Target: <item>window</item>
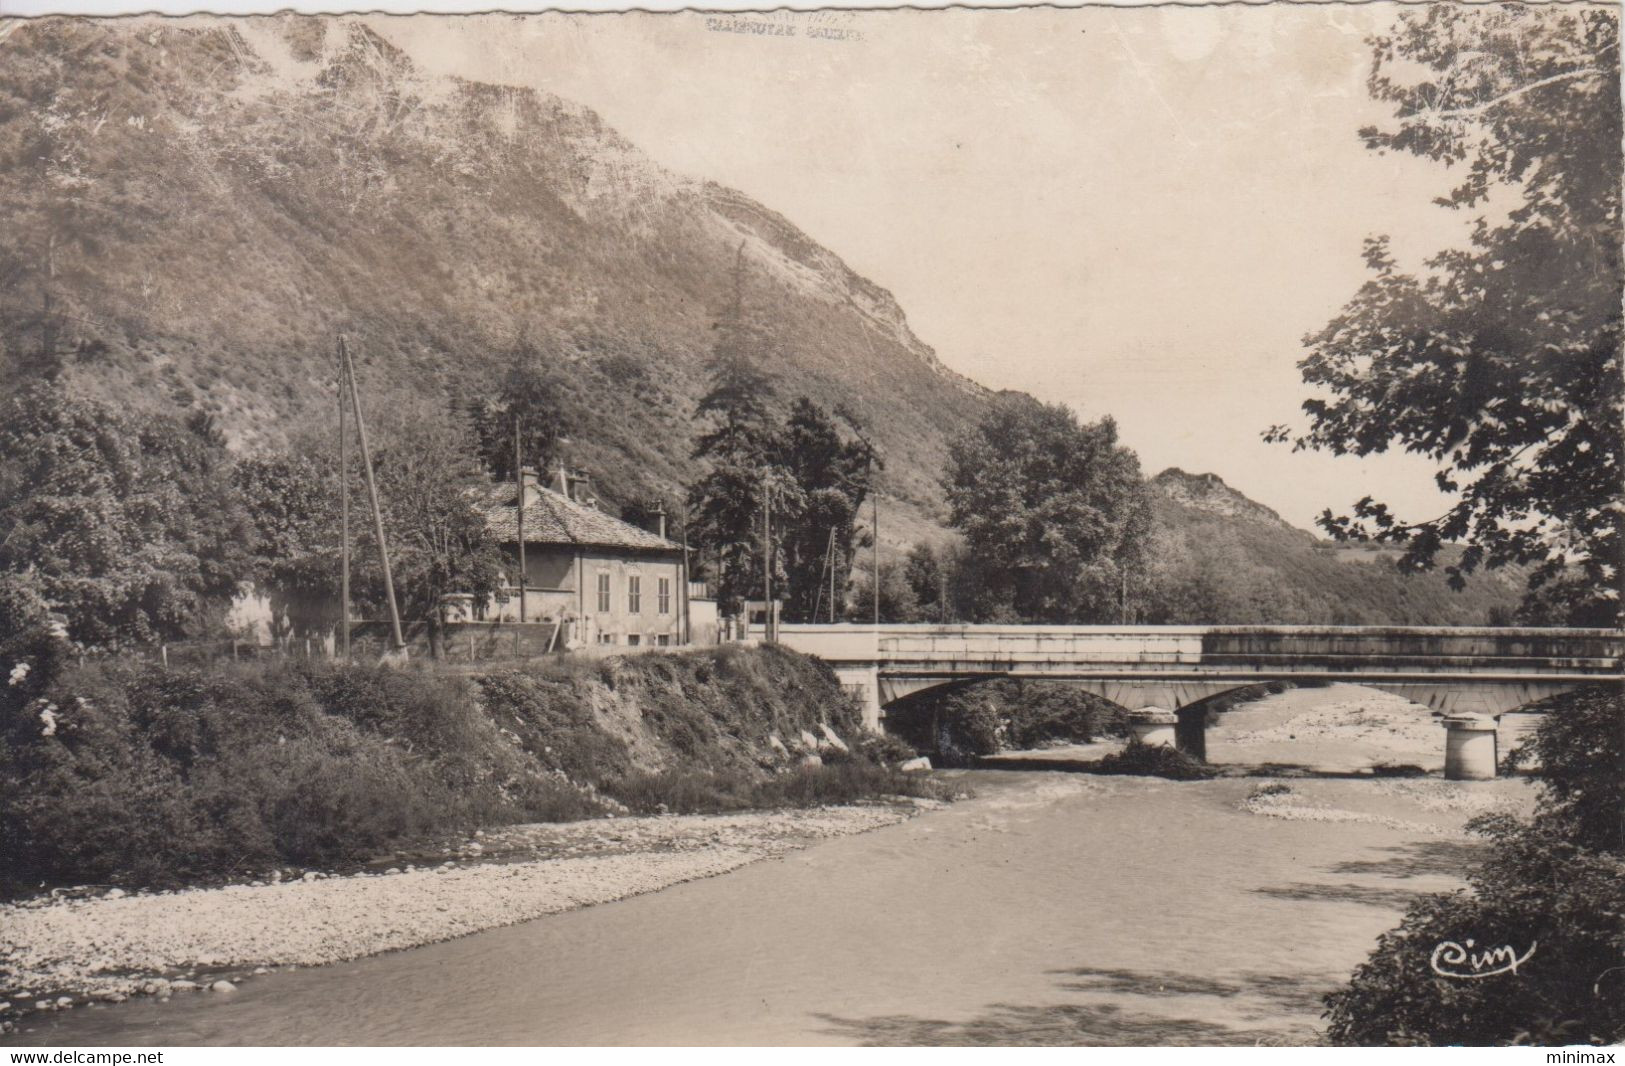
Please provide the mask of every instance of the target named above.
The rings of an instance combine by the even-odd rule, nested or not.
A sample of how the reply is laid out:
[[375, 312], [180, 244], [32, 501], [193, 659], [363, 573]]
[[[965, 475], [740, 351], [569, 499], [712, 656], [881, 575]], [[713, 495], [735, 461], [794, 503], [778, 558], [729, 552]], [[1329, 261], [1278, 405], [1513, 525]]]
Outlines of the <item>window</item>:
[[658, 613], [662, 615], [671, 614], [671, 583], [668, 577], [659, 577], [657, 588], [657, 601]]
[[627, 640], [628, 646], [637, 646], [641, 645], [641, 634], [629, 634]]
[[660, 634], [656, 636], [656, 646], [670, 646], [671, 640], [669, 634]]
[[641, 612], [641, 577], [633, 575], [628, 577], [628, 613], [637, 614]]
[[604, 632], [598, 633], [598, 643], [601, 645], [614, 645], [617, 641], [616, 634]]
[[598, 572], [597, 577], [597, 596], [599, 613], [607, 613], [611, 611], [611, 575], [606, 572]]

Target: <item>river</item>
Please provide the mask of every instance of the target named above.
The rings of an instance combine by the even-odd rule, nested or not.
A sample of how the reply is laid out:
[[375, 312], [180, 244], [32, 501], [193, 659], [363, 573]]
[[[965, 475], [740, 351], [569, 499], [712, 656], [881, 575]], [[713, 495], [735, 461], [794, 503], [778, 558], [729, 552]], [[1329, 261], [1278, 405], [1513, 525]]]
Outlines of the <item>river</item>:
[[1261, 816], [1241, 806], [1260, 781], [1238, 778], [1192, 783], [1034, 771], [976, 771], [956, 774], [976, 788], [976, 797], [887, 828], [833, 840], [707, 880], [358, 962], [253, 978], [234, 995], [208, 994], [35, 1016], [23, 1042], [53, 1044], [1236, 1044], [1313, 1042], [1320, 1033], [1321, 995], [1341, 983], [1417, 892], [1452, 887], [1473, 846], [1455, 830], [1483, 802], [1522, 803], [1525, 786], [1506, 780], [1469, 785], [1323, 778], [1290, 783], [1305, 805], [1329, 813], [1323, 821]]

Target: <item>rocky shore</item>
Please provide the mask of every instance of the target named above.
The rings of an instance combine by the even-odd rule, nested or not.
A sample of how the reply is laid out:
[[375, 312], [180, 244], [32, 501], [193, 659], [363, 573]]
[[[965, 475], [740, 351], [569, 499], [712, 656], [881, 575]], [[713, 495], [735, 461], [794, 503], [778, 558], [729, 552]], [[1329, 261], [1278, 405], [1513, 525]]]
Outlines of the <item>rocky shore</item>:
[[868, 805], [719, 815], [628, 818], [517, 826], [479, 834], [451, 848], [436, 866], [409, 861], [342, 877], [313, 871], [272, 871], [262, 880], [222, 887], [139, 894], [111, 891], [81, 898], [45, 897], [0, 906], [0, 1017], [8, 1030], [26, 1013], [116, 1002], [137, 995], [165, 996], [204, 991], [229, 995], [238, 981], [278, 967], [321, 965], [421, 945], [719, 874], [817, 842], [897, 823], [935, 805], [931, 800], [901, 800]]

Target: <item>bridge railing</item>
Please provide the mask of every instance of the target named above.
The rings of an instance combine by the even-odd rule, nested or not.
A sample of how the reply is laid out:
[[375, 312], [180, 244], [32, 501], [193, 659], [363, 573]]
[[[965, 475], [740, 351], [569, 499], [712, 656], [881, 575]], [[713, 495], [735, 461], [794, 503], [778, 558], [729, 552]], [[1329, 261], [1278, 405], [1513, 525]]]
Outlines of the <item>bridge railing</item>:
[[1414, 627], [1110, 626], [857, 625], [784, 625], [779, 638], [794, 648], [836, 662], [1009, 665], [1060, 664], [1145, 665], [1343, 670], [1424, 667], [1434, 670], [1619, 675], [1625, 659], [1625, 634], [1614, 630]]

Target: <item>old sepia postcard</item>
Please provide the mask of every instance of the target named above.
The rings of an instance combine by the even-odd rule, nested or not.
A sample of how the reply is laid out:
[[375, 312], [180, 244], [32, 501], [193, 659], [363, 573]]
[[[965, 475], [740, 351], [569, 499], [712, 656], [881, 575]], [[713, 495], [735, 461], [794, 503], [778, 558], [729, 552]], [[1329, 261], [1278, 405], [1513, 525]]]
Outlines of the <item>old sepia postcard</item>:
[[[253, 1046], [1546, 1046], [1545, 1062], [1609, 1062], [1625, 1032], [1625, 637], [1622, 624], [1621, 69], [1615, 5], [1423, 2], [621, 13], [36, 15], [0, 19], [0, 1038], [12, 1062], [190, 1063], [186, 1049]], [[49, 1059], [27, 1049], [128, 1048]]]

